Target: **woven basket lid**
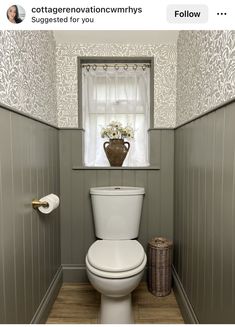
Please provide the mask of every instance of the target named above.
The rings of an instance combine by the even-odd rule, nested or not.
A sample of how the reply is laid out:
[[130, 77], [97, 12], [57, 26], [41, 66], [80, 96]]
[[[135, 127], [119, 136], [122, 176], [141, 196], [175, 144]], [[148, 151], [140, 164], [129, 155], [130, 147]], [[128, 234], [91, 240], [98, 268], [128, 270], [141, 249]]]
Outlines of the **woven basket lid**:
[[150, 240], [148, 244], [152, 247], [157, 248], [155, 247], [160, 248], [169, 248], [173, 246], [173, 242], [165, 238], [161, 237], [157, 237], [153, 238], [151, 241]]

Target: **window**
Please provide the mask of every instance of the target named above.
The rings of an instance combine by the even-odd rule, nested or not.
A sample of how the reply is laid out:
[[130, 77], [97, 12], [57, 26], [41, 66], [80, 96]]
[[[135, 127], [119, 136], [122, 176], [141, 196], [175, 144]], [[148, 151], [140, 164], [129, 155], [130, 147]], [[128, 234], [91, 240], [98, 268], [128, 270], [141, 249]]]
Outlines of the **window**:
[[150, 78], [149, 65], [136, 63], [121, 64], [107, 64], [82, 64], [82, 96], [83, 118], [83, 125], [85, 129], [85, 153], [84, 160], [86, 166], [109, 166], [103, 147], [104, 140], [101, 136], [101, 129], [106, 126], [112, 121], [120, 121], [124, 126], [129, 125], [134, 129], [134, 139], [128, 140], [131, 144], [129, 152], [122, 166], [145, 166], [149, 165], [148, 152], [148, 136], [150, 105]]

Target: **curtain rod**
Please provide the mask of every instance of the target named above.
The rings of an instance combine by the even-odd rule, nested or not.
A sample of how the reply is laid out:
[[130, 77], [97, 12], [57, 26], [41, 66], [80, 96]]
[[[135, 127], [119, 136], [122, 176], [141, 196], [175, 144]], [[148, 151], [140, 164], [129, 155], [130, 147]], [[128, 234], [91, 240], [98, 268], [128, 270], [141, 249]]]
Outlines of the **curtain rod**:
[[128, 68], [132, 68], [135, 70], [138, 68], [142, 68], [144, 71], [147, 67], [148, 68], [152, 66], [148, 63], [114, 63], [116, 64], [110, 63], [88, 63], [84, 64], [80, 64], [82, 68], [86, 68], [89, 72], [90, 69], [96, 70], [96, 68], [101, 67], [105, 70], [106, 70], [110, 67], [112, 67], [116, 69], [117, 70], [120, 68], [124, 68], [126, 71]]

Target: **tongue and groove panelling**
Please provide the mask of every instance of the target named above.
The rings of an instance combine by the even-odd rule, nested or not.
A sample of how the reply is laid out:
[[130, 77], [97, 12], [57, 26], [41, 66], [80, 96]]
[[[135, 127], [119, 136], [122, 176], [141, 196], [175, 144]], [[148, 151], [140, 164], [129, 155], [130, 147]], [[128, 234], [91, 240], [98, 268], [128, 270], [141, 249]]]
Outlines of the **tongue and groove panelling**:
[[27, 324], [31, 322], [36, 312], [60, 266], [60, 230], [59, 209], [48, 215], [41, 215], [32, 208], [31, 202], [33, 198], [39, 198], [49, 193], [55, 193], [59, 195], [59, 155], [58, 130], [54, 128], [6, 109], [0, 108], [0, 320], [0, 324], [19, 323]]
[[174, 266], [186, 294], [200, 323], [235, 323], [235, 313], [234, 309], [235, 297], [235, 243], [234, 239], [235, 231], [235, 113], [235, 102], [221, 108], [177, 129], [175, 133], [175, 193], [174, 242], [175, 246], [174, 259]]

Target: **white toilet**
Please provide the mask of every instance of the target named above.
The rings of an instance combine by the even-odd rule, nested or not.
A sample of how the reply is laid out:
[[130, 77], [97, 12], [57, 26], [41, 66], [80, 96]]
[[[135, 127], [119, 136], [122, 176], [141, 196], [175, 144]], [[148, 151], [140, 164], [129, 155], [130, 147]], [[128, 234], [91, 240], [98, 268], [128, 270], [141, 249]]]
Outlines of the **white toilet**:
[[142, 278], [147, 259], [143, 247], [135, 238], [138, 237], [143, 197], [145, 192], [143, 187], [126, 187], [114, 186], [112, 187], [99, 187], [90, 189], [95, 227], [95, 232], [98, 239], [91, 245], [86, 256], [86, 267], [89, 280], [95, 289], [101, 293], [100, 323], [116, 324], [125, 324], [134, 323], [133, 318], [131, 298], [131, 293], [138, 285]]

